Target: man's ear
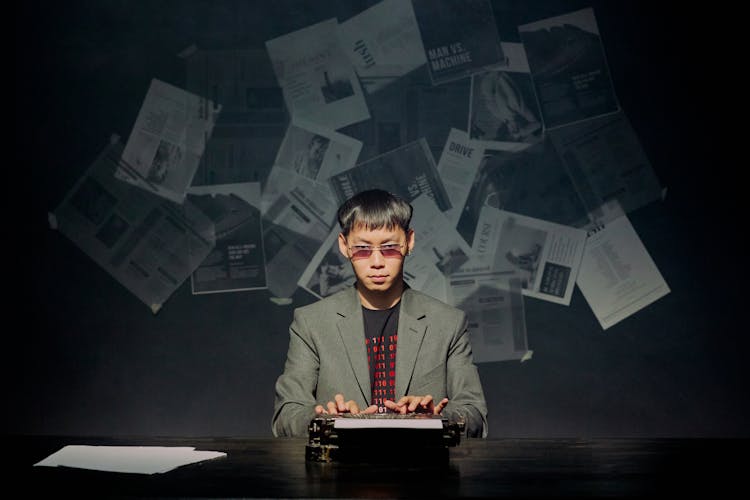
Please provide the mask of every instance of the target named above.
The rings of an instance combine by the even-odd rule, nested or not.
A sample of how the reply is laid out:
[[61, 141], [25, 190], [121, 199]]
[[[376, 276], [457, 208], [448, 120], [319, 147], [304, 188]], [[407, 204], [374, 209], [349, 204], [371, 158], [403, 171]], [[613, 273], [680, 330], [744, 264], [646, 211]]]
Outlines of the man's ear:
[[414, 247], [415, 239], [415, 235], [414, 230], [410, 228], [407, 233], [407, 250], [406, 254], [409, 255], [412, 251]]
[[338, 238], [338, 243], [340, 252], [348, 261], [349, 259], [347, 244], [346, 239], [343, 233], [339, 233]]

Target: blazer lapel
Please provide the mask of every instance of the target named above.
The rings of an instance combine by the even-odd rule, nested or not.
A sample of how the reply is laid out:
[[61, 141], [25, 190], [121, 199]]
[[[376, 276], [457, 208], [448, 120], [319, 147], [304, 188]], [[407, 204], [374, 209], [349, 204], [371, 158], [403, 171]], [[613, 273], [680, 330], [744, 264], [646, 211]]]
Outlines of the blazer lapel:
[[397, 400], [401, 397], [407, 395], [419, 351], [427, 329], [427, 322], [422, 320], [427, 316], [412, 300], [411, 290], [406, 289], [402, 296], [399, 315], [398, 336], [396, 360], [396, 378], [395, 395]]
[[[339, 317], [337, 325], [342, 342], [345, 347], [348, 360], [361, 391], [366, 405], [370, 405], [371, 395], [371, 384], [366, 351], [363, 320], [359, 298], [355, 287], [351, 287], [351, 292], [346, 294], [336, 313]], [[351, 399], [353, 395], [344, 394], [345, 399]]]

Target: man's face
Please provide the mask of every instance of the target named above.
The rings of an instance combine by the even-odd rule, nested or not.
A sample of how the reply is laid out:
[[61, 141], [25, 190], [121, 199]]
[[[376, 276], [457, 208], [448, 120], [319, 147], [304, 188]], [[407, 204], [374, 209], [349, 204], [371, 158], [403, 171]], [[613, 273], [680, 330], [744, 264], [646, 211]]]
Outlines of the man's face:
[[[350, 260], [359, 284], [369, 291], [378, 292], [387, 292], [396, 284], [402, 283], [404, 256], [412, 249], [414, 242], [414, 232], [410, 229], [407, 235], [402, 228], [398, 227], [391, 229], [383, 228], [371, 230], [355, 225], [346, 238], [340, 233], [339, 238], [339, 248], [342, 254]], [[384, 256], [382, 252], [376, 249], [367, 257], [360, 257], [355, 255], [358, 246], [370, 246], [379, 247], [388, 245], [401, 245], [398, 256]]]

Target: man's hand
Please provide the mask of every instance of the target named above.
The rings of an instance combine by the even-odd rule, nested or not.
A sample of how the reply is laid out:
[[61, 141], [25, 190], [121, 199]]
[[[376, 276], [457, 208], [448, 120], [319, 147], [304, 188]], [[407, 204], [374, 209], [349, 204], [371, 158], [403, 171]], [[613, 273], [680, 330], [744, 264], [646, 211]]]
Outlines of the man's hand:
[[376, 412], [378, 408], [377, 405], [372, 405], [361, 411], [354, 400], [345, 401], [343, 394], [336, 394], [333, 401], [329, 401], [325, 407], [322, 405], [318, 405], [314, 408], [317, 415], [335, 415], [347, 413], [356, 414], [372, 414]]
[[431, 413], [435, 415], [439, 415], [448, 403], [448, 398], [444, 398], [435, 406], [432, 395], [424, 396], [405, 396], [401, 398], [396, 402], [385, 400], [384, 405], [389, 409], [398, 413], [403, 414], [415, 412], [422, 413]]

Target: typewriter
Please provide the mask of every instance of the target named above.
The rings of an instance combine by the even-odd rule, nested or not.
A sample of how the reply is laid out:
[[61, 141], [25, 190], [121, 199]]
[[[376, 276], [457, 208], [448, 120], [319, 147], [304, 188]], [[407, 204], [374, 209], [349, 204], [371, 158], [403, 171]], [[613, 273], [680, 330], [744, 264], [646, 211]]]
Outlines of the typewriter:
[[313, 462], [359, 462], [448, 461], [448, 448], [458, 446], [465, 423], [450, 421], [442, 416], [418, 413], [402, 414], [387, 414], [347, 414], [332, 416], [319, 416], [312, 419], [308, 427], [308, 442], [306, 446], [306, 460]]

